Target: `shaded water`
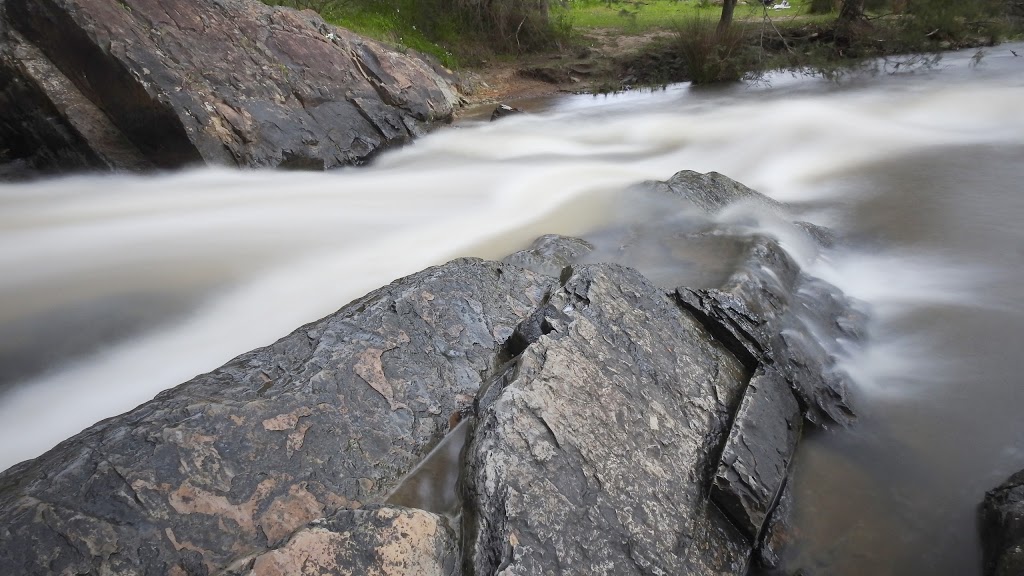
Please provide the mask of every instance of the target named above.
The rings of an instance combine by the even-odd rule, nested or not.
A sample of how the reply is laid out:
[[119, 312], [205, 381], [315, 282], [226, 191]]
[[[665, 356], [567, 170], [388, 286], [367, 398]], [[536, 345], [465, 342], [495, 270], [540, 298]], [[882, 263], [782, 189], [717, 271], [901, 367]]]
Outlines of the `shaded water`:
[[[797, 546], [787, 562], [812, 574], [968, 575], [981, 573], [973, 513], [984, 491], [1024, 464], [1024, 387], [1015, 364], [1024, 334], [1024, 228], [1024, 112], [1024, 59], [996, 47], [976, 66], [970, 65], [973, 52], [947, 56], [941, 68], [908, 76], [865, 78], [838, 85], [780, 74], [768, 85], [707, 91], [680, 86], [659, 92], [559, 99], [538, 115], [510, 117], [494, 124], [468, 122], [383, 156], [372, 168], [323, 174], [197, 171], [150, 177], [80, 177], [0, 187], [0, 469], [33, 456], [97, 420], [130, 409], [163, 389], [218, 366], [234, 355], [265, 344], [394, 278], [459, 255], [501, 256], [548, 232], [582, 235], [663, 283], [712, 284], [722, 272], [721, 246], [682, 243], [707, 223], [621, 191], [643, 179], [666, 179], [679, 169], [718, 170], [793, 206], [803, 219], [834, 227], [851, 239], [837, 250], [820, 255], [787, 245], [807, 268], [868, 303], [872, 310], [869, 347], [847, 363], [857, 380], [860, 421], [852, 430], [817, 435], [804, 444], [796, 462]], [[784, 233], [772, 216], [741, 207], [715, 217], [735, 227]], [[657, 239], [674, 228], [677, 243]]]

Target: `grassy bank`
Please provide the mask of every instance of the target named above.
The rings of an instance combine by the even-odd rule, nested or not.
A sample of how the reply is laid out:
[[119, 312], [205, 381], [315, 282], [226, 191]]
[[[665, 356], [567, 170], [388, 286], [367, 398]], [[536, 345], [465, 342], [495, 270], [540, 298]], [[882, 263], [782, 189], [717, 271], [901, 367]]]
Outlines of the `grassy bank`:
[[[840, 0], [788, 0], [786, 9], [771, 9], [758, 0], [738, 0], [731, 27], [716, 30], [722, 0], [264, 0], [269, 3], [316, 10], [330, 22], [401, 47], [433, 55], [450, 67], [472, 66], [496, 58], [528, 60], [531, 54], [570, 54], [593, 42], [592, 32], [600, 31], [604, 38], [630, 36], [659, 37], [625, 58], [616, 53], [612, 64], [600, 67], [608, 77], [591, 83], [610, 90], [622, 85], [652, 85], [685, 80], [708, 83], [751, 78], [771, 69], [791, 68], [824, 75], [838, 75], [866, 60], [895, 55], [988, 45], [1008, 36], [1019, 35], [1024, 14], [1024, 0], [865, 0], [865, 13], [854, 21], [838, 23]], [[552, 77], [574, 77], [556, 72], [543, 74]]]
[[[695, 20], [716, 20], [722, 11], [721, 5], [710, 0], [642, 0], [638, 1], [572, 0], [568, 5], [568, 20], [575, 29], [581, 31], [594, 28], [618, 29], [625, 33], [634, 33], [660, 29], [672, 29]], [[788, 9], [772, 10], [772, 14], [779, 19], [824, 20], [829, 17], [810, 14], [811, 0], [790, 0]], [[734, 18], [741, 21], [757, 20], [763, 16], [764, 8], [761, 2], [739, 2]]]
[[502, 54], [515, 54], [553, 48], [559, 40], [568, 37], [568, 27], [561, 18], [563, 11], [551, 11], [546, 0], [263, 0], [268, 4], [315, 10], [331, 23], [402, 48], [414, 49], [434, 56], [450, 67], [457, 67], [461, 62], [479, 60], [483, 55]]
[[764, 72], [777, 69], [791, 69], [828, 77], [839, 77], [850, 71], [876, 68], [880, 71], [898, 71], [935, 63], [935, 59], [927, 56], [944, 50], [989, 46], [1020, 34], [1020, 20], [1013, 17], [1010, 4], [1000, 0], [977, 0], [971, 3], [948, 0], [867, 0], [867, 12], [858, 18], [844, 22], [838, 18], [839, 2], [811, 0], [805, 3], [790, 0], [791, 9], [784, 12], [749, 5], [737, 7], [735, 21], [726, 29], [718, 29], [715, 10], [700, 11], [674, 26], [674, 33], [653, 43], [624, 63], [629, 77], [639, 84], [647, 85], [689, 80], [699, 84], [759, 78]]

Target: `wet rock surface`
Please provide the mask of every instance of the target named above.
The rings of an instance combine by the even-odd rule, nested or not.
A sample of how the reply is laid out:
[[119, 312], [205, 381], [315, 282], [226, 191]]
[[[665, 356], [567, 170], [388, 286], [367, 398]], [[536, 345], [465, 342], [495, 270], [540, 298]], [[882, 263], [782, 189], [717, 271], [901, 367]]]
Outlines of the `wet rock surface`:
[[[770, 566], [787, 538], [785, 489], [805, 420], [815, 424], [849, 423], [853, 417], [837, 362], [839, 339], [857, 340], [863, 317], [837, 289], [803, 273], [774, 239], [758, 236], [736, 239], [746, 254], [724, 284], [712, 289], [659, 287], [632, 268], [609, 263], [581, 263], [594, 255], [588, 242], [548, 235], [500, 263], [463, 259], [398, 280], [263, 349], [250, 352], [127, 413], [96, 425], [39, 458], [0, 474], [0, 573], [209, 574], [213, 573], [546, 574], [744, 574], [755, 562]], [[678, 200], [680, 181], [689, 187], [681, 202], [698, 201], [712, 211], [738, 200], [774, 204], [720, 175], [704, 178], [683, 173], [655, 186]]]
[[483, 409], [466, 456], [466, 565], [468, 574], [547, 574], [574, 571], [590, 574], [715, 574], [728, 565], [740, 574], [747, 563], [742, 554], [726, 555], [719, 564], [693, 548], [708, 512], [708, 502], [701, 494], [703, 473], [747, 380], [740, 363], [664, 293], [633, 270], [617, 266], [591, 265], [575, 269], [548, 304], [566, 317], [549, 321], [555, 328], [537, 339], [520, 355], [516, 375], [492, 404]]
[[746, 260], [720, 289], [694, 289], [682, 287], [676, 290], [677, 299], [697, 317], [749, 367], [766, 364], [775, 366], [795, 391], [806, 419], [819, 426], [850, 424], [855, 419], [849, 396], [850, 377], [839, 368], [839, 354], [842, 342], [856, 342], [863, 338], [865, 315], [835, 287], [818, 279], [805, 275], [773, 238], [761, 237], [753, 239]]
[[149, 163], [129, 145], [118, 139], [119, 133], [106, 116], [78, 92], [71, 83], [39, 50], [8, 24], [5, 17], [6, 2], [0, 2], [0, 116], [0, 179], [20, 179], [57, 167], [64, 170], [80, 170], [102, 168], [147, 168]]
[[801, 434], [802, 420], [798, 405], [785, 380], [772, 368], [766, 369], [762, 367], [750, 380], [727, 439], [712, 485], [711, 498], [752, 542], [756, 542], [783, 488]]
[[980, 510], [980, 523], [984, 553], [984, 575], [989, 576], [1007, 576], [1024, 574], [1024, 471], [1020, 471], [986, 494]]
[[490, 116], [490, 120], [493, 121], [512, 115], [524, 113], [523, 111], [508, 104], [499, 104], [494, 109]]
[[99, 423], [38, 459], [13, 467], [0, 477], [0, 574], [85, 573], [211, 573], [286, 541], [297, 527], [336, 511], [381, 501], [445, 434], [450, 415], [471, 404], [500, 344], [539, 303], [554, 280], [518, 268], [474, 260], [460, 260], [410, 276], [351, 303], [332, 316], [303, 327], [269, 347], [244, 354], [223, 367], [163, 393], [130, 413]]
[[[469, 574], [670, 574], [744, 574], [754, 562], [770, 568], [787, 538], [788, 507], [779, 508], [805, 420], [821, 425], [852, 422], [844, 374], [838, 370], [838, 338], [857, 340], [865, 317], [834, 287], [804, 274], [773, 238], [757, 236], [744, 239], [746, 256], [720, 288], [661, 290], [631, 269], [605, 264], [572, 265], [562, 271], [560, 288], [517, 328], [505, 348], [512, 361], [476, 404], [479, 419], [464, 457], [464, 573]], [[652, 187], [714, 212], [735, 202], [757, 202], [776, 212], [784, 207], [723, 176], [684, 172]], [[816, 230], [797, 225], [812, 239]]]
[[593, 250], [593, 246], [586, 240], [558, 235], [545, 235], [536, 239], [529, 248], [514, 253], [506, 257], [503, 261], [546, 275], [558, 277], [566, 266], [579, 261]]
[[284, 545], [253, 559], [251, 572], [235, 572], [263, 576], [320, 576], [324, 574], [358, 574], [370, 576], [453, 576], [458, 573], [458, 550], [456, 536], [442, 517], [421, 510], [385, 507], [370, 507], [362, 510], [342, 510], [329, 518], [317, 520], [294, 533]]
[[[803, 271], [776, 238], [764, 235], [735, 237], [718, 231], [717, 237], [729, 239], [741, 251], [732, 270], [718, 286], [710, 288], [683, 286], [674, 289], [677, 300], [692, 314], [751, 371], [762, 365], [774, 367], [794, 391], [805, 418], [816, 426], [849, 425], [855, 418], [849, 391], [852, 384], [848, 375], [839, 366], [844, 347], [855, 346], [864, 339], [867, 317], [859, 305], [834, 286]], [[760, 211], [766, 210], [785, 218], [786, 206], [721, 174], [681, 171], [665, 182], [646, 183], [644, 188], [679, 200], [712, 214], [737, 204], [753, 205]], [[793, 229], [805, 237], [801, 239], [819, 248], [832, 248], [838, 240], [831, 231], [807, 222], [793, 222]]]
[[0, 7], [0, 32], [7, 40], [0, 52], [0, 76], [10, 86], [0, 93], [0, 136], [16, 145], [14, 152], [42, 168], [65, 169], [96, 167], [135, 169], [153, 166], [165, 168], [197, 163], [317, 169], [364, 162], [382, 148], [406, 142], [434, 123], [450, 120], [459, 100], [450, 74], [419, 56], [403, 54], [328, 24], [312, 11], [299, 11], [240, 0], [125, 0], [6, 0]]
[[713, 213], [721, 210], [734, 203], [745, 201], [752, 201], [774, 210], [783, 211], [784, 205], [728, 177], [716, 172], [702, 173], [685, 170], [675, 174], [668, 181], [651, 183], [655, 187], [666, 191], [677, 197], [690, 201], [706, 212]]

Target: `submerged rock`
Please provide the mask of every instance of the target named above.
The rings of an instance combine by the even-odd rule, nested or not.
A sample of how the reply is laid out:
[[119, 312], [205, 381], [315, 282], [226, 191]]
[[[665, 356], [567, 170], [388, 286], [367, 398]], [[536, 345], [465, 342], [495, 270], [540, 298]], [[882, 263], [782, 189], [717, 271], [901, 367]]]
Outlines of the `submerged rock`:
[[1008, 478], [1002, 485], [986, 493], [980, 512], [980, 523], [984, 554], [984, 576], [1013, 576], [1024, 574], [1024, 469]]
[[506, 257], [503, 261], [546, 275], [558, 277], [566, 266], [579, 261], [593, 250], [593, 246], [587, 241], [576, 238], [550, 234], [537, 238], [528, 249], [516, 252]]
[[[805, 419], [816, 424], [851, 421], [833, 339], [856, 339], [862, 318], [836, 288], [803, 274], [776, 241], [766, 237], [743, 238], [747, 256], [718, 289], [660, 288], [632, 268], [606, 263], [579, 264], [591, 247], [578, 239], [547, 236], [501, 263], [462, 259], [396, 281], [260, 350], [166, 392], [127, 414], [101, 422], [42, 456], [0, 474], [0, 574], [82, 573], [255, 574], [338, 573], [510, 575], [557, 574], [745, 574], [754, 561], [770, 564], [787, 537], [783, 494]], [[688, 182], [687, 194], [711, 209], [757, 194], [721, 176], [698, 178], [683, 172], [657, 189]], [[461, 523], [458, 539], [449, 527]]]
[[677, 173], [665, 182], [658, 182], [653, 185], [691, 202], [707, 212], [712, 213], [717, 212], [732, 204], [743, 201], [753, 201], [773, 210], [782, 211], [785, 207], [780, 203], [759, 193], [748, 187], [717, 172], [701, 173], [685, 170]]
[[34, 165], [50, 169], [175, 167], [195, 163], [321, 169], [363, 162], [383, 148], [408, 141], [434, 122], [450, 120], [459, 100], [450, 74], [414, 54], [401, 54], [381, 44], [325, 23], [317, 14], [242, 0], [126, 0], [1, 0], [0, 9], [0, 76], [8, 87], [0, 92], [0, 141], [13, 144], [15, 157], [32, 157]]
[[491, 114], [490, 119], [492, 122], [501, 118], [521, 113], [524, 111], [507, 104], [498, 104]]

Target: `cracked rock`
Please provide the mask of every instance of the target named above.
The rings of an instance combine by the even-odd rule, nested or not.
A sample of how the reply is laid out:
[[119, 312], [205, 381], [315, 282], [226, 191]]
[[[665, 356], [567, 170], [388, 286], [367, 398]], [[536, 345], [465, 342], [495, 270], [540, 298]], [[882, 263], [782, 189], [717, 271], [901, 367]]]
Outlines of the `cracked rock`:
[[800, 437], [802, 419], [798, 405], [787, 383], [775, 370], [762, 368], [750, 380], [726, 442], [712, 488], [712, 498], [734, 523], [752, 542], [756, 541], [786, 481], [788, 470]]
[[702, 473], [724, 431], [747, 378], [741, 364], [666, 295], [633, 270], [613, 265], [576, 266], [562, 287], [551, 295], [550, 303], [567, 315], [566, 330], [555, 338], [543, 334], [521, 353], [516, 375], [482, 413], [466, 453], [464, 501], [465, 571], [470, 574], [524, 575], [574, 573], [597, 574], [698, 574], [741, 573], [749, 561], [750, 547], [706, 498]]

